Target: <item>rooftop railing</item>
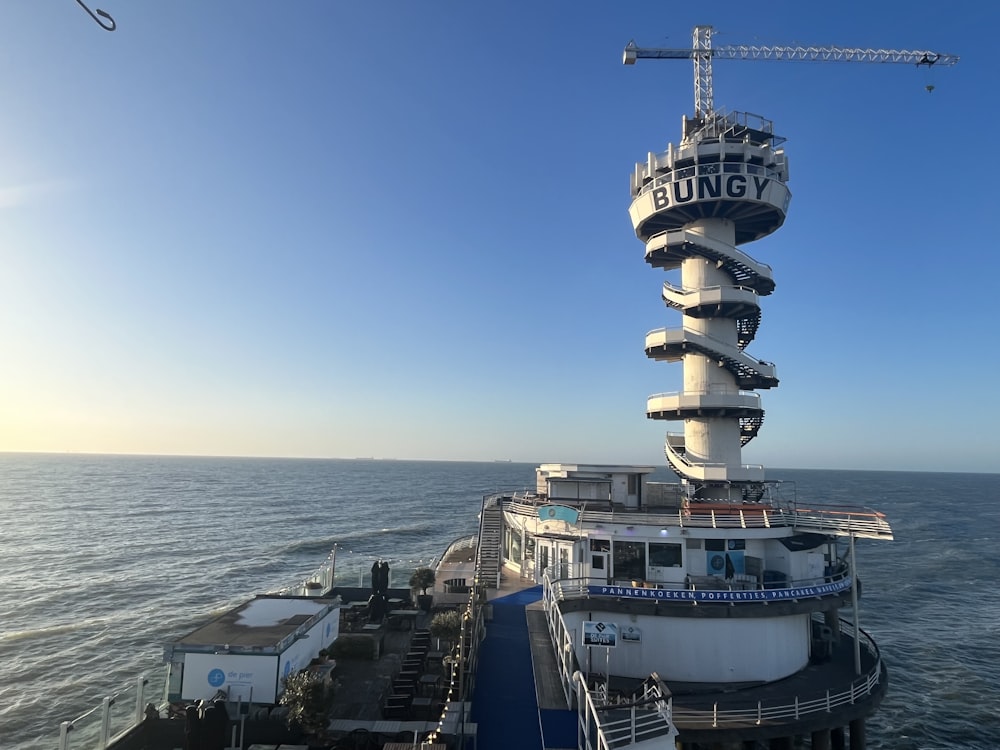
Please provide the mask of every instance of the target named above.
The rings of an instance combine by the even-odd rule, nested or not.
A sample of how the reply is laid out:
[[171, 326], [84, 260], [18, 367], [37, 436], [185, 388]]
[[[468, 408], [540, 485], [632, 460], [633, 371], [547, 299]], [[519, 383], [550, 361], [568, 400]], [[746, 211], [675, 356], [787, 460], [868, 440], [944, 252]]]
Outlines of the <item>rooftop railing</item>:
[[[578, 521], [582, 526], [614, 523], [641, 526], [674, 526], [682, 528], [762, 528], [785, 527], [834, 535], [884, 539], [893, 539], [892, 529], [884, 514], [867, 508], [855, 507], [814, 505], [803, 508], [794, 503], [717, 503], [686, 501], [678, 509], [651, 507], [643, 511], [617, 511], [609, 502], [610, 510], [581, 509]], [[553, 503], [565, 502], [576, 505], [581, 502], [527, 494], [518, 494], [506, 505], [505, 510], [516, 515], [536, 517], [538, 506]]]

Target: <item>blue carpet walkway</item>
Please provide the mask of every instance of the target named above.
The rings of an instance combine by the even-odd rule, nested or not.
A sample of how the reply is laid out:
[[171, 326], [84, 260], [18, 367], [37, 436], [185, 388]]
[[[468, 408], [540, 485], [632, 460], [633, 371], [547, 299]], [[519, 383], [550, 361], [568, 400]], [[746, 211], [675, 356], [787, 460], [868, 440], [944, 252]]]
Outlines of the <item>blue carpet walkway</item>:
[[479, 750], [508, 750], [513, 747], [522, 750], [541, 750], [543, 746], [540, 728], [525, 610], [525, 605], [541, 599], [541, 587], [537, 586], [492, 601], [494, 618], [487, 625], [486, 636], [481, 646], [476, 684], [472, 700], [472, 718], [478, 725], [477, 743]]

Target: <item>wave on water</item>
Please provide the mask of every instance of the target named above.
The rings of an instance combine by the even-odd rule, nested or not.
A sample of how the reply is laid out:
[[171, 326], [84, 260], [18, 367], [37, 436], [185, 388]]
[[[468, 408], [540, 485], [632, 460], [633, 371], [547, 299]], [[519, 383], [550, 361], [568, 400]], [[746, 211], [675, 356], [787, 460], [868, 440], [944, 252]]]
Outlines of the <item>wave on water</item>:
[[112, 624], [109, 617], [98, 617], [65, 623], [5, 632], [0, 632], [0, 644], [17, 642], [25, 640], [40, 639], [69, 635], [91, 629], [97, 626], [108, 627]]

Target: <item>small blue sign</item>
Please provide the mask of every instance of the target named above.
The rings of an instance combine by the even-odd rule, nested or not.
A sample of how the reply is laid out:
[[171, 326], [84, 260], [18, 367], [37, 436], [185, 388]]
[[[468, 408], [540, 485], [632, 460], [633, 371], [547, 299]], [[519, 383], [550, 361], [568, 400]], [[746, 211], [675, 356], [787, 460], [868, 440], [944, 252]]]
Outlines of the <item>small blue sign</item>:
[[537, 513], [540, 521], [559, 520], [574, 525], [578, 522], [579, 516], [579, 511], [574, 508], [558, 505], [548, 504], [539, 507]]
[[208, 673], [207, 680], [210, 685], [217, 688], [222, 686], [225, 682], [225, 674], [223, 670], [217, 668], [212, 670]]

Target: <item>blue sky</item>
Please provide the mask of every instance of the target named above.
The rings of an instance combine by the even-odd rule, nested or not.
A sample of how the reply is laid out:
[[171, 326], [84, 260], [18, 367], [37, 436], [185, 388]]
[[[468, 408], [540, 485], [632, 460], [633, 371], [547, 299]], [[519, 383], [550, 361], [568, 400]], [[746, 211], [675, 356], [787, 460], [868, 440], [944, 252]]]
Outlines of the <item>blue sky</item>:
[[839, 3], [834, 14], [812, 3], [714, 4], [550, 2], [226, 2], [99, 0], [119, 29], [102, 32], [72, 0], [19, 0], [4, 7], [0, 67], [0, 450], [282, 456], [663, 463], [662, 436], [682, 426], [645, 419], [646, 396], [681, 388], [681, 367], [647, 361], [642, 347], [646, 331], [680, 322], [659, 300], [663, 274], [647, 266], [628, 219], [628, 179], [635, 162], [679, 139], [681, 116], [693, 111], [692, 64], [681, 60], [620, 64], [623, 45], [688, 47], [694, 24], [715, 25], [715, 44], [809, 44], [935, 50], [962, 56], [957, 67], [928, 71], [902, 65], [716, 61], [715, 105], [764, 115], [787, 139], [793, 200], [784, 228], [744, 249], [774, 269], [778, 289], [764, 301], [762, 328], [748, 352], [776, 364], [781, 387], [762, 394], [767, 420], [743, 460], [775, 467], [995, 471], [998, 467], [997, 324], [996, 179], [990, 165], [999, 67], [991, 49], [1000, 11], [976, 3]]

